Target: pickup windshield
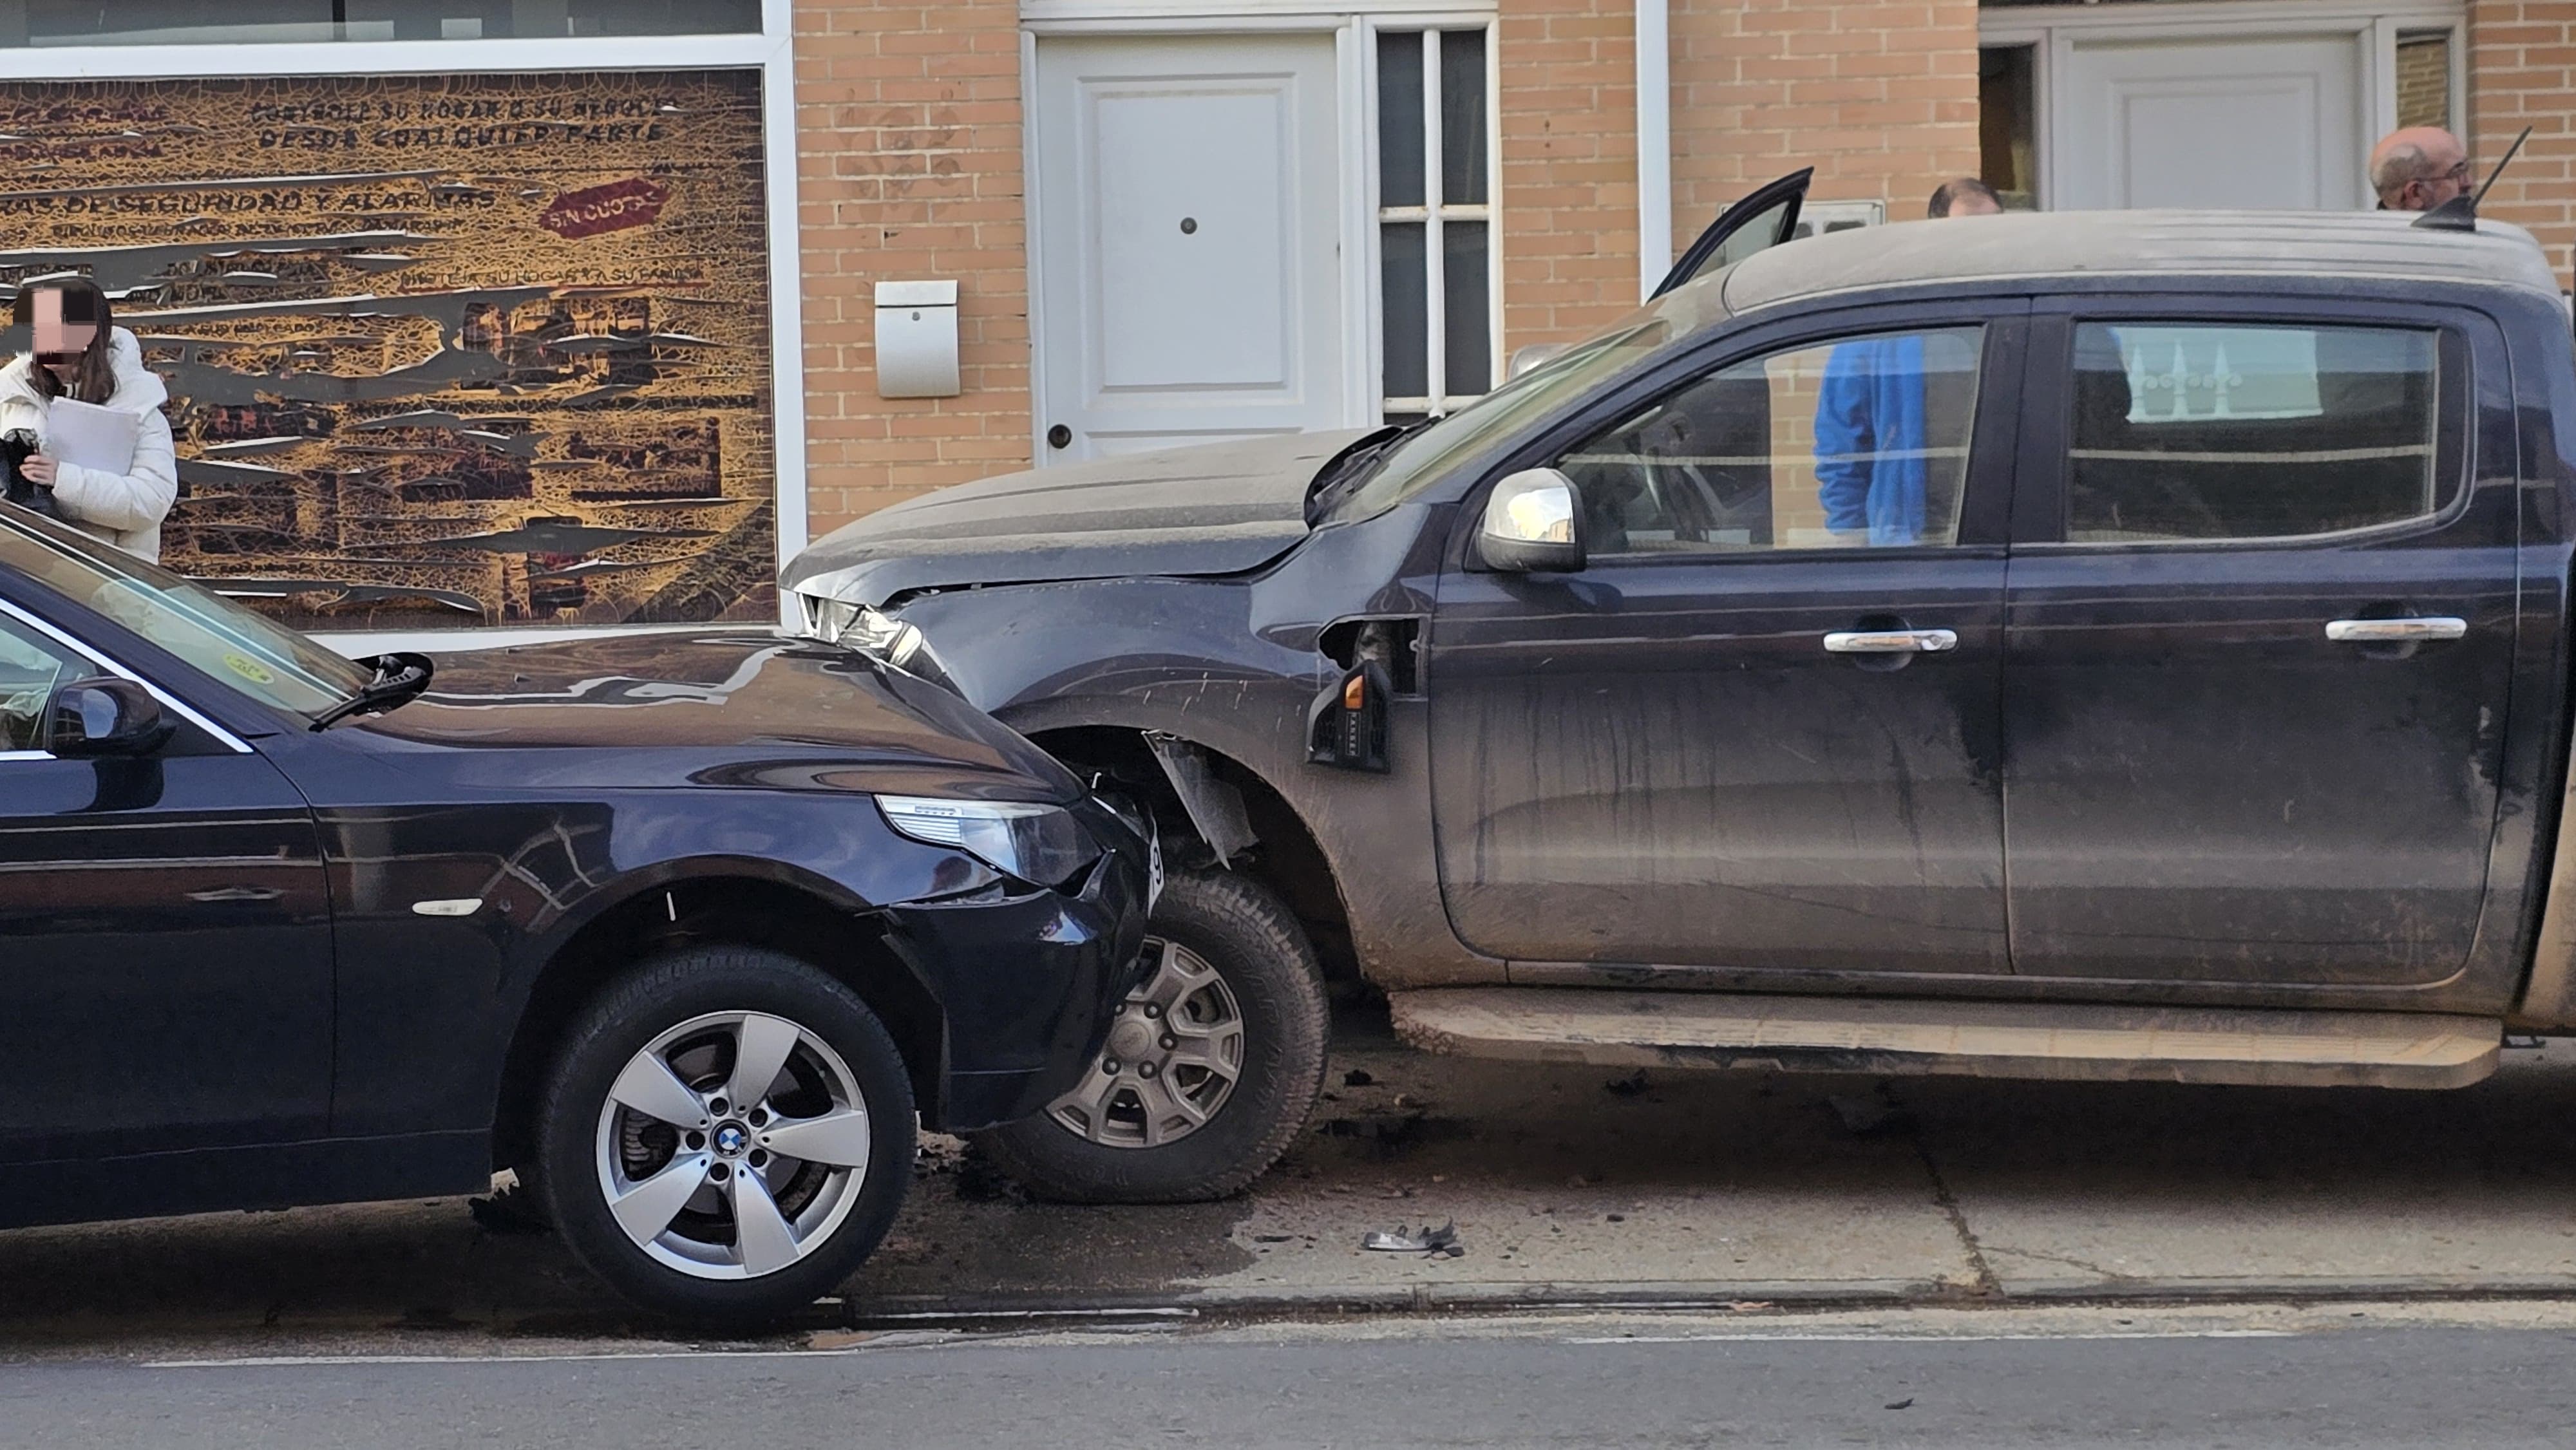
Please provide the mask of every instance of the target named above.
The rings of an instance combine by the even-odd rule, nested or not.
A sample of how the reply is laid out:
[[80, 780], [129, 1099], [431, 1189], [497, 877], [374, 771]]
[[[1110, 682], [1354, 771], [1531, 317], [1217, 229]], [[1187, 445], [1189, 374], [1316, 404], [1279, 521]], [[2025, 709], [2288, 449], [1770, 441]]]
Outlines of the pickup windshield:
[[178, 575], [111, 548], [34, 522], [31, 515], [0, 507], [0, 570], [22, 575], [125, 626], [210, 677], [276, 708], [314, 717], [357, 696], [372, 680], [372, 671], [291, 630]]
[[1552, 412], [1570, 404], [1672, 342], [1696, 332], [1722, 317], [1720, 272], [1664, 295], [1646, 308], [1525, 373], [1469, 405], [1402, 439], [1352, 488], [1328, 508], [1322, 521], [1349, 522], [1373, 517], [1399, 505], [1448, 474], [1459, 464]]

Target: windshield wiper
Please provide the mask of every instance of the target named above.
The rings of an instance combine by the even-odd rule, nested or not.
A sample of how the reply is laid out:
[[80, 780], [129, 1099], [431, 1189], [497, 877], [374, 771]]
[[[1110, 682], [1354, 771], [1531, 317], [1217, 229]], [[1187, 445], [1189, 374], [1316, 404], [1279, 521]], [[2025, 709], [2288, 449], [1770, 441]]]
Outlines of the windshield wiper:
[[407, 652], [379, 656], [359, 662], [374, 667], [374, 678], [350, 697], [314, 715], [311, 729], [318, 732], [356, 714], [383, 712], [408, 702], [426, 690], [434, 667], [427, 656]]
[[1360, 436], [1326, 461], [1309, 483], [1305, 497], [1305, 518], [1311, 526], [1329, 501], [1325, 496], [1341, 485], [1363, 476], [1367, 468], [1390, 451], [1395, 444], [1437, 421], [1431, 416], [1400, 425], [1387, 425]]

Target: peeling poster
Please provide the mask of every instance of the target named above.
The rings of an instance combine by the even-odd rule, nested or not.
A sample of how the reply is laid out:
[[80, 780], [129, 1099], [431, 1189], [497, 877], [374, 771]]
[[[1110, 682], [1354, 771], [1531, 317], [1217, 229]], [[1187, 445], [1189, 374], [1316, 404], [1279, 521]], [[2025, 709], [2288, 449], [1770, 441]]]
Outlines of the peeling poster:
[[775, 495], [761, 106], [756, 72], [688, 71], [0, 84], [0, 148], [19, 189], [0, 193], [0, 289], [62, 269], [91, 272], [170, 387], [184, 492], [164, 532], [164, 563], [309, 628], [774, 620]]

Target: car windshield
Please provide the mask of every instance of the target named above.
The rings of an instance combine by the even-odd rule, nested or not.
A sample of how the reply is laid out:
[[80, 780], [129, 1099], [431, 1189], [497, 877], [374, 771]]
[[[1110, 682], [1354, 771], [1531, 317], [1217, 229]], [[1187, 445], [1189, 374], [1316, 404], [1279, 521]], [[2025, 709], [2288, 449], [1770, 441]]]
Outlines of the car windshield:
[[373, 679], [369, 670], [294, 631], [218, 595], [199, 584], [114, 549], [32, 522], [32, 516], [0, 507], [0, 569], [25, 576], [121, 624], [200, 671], [271, 706], [310, 716], [350, 699]]
[[1435, 422], [1399, 442], [1360, 483], [1331, 507], [1325, 520], [1348, 522], [1373, 517], [1401, 504], [1452, 471], [1454, 467], [1537, 420], [1573, 402], [1667, 345], [1722, 317], [1720, 272], [1669, 293], [1599, 334], [1515, 378], [1470, 405]]

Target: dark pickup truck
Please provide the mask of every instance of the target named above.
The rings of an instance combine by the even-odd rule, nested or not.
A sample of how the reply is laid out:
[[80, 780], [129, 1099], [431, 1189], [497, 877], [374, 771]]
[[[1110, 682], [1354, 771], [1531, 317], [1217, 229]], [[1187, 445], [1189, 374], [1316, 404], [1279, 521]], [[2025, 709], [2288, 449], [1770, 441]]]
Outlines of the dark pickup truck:
[[989, 1138], [1006, 1165], [1046, 1192], [1094, 1199], [1230, 1192], [1261, 1172], [1302, 1123], [1322, 1077], [1325, 981], [1338, 969], [1383, 988], [1408, 1039], [1438, 1051], [1545, 1061], [2236, 1083], [2456, 1087], [2490, 1073], [2506, 1031], [2576, 1032], [2576, 840], [2559, 830], [2570, 748], [2569, 582], [2576, 517], [2576, 365], [2561, 284], [2529, 235], [2497, 224], [2384, 215], [2099, 213], [1942, 220], [1720, 250], [1726, 263], [1453, 415], [1404, 431], [1261, 439], [991, 479], [885, 510], [817, 543], [785, 573], [816, 627], [940, 677], [1077, 768], [1155, 801], [1184, 864], [1155, 926], [1163, 962], [1089, 1079], [1044, 1115]]

